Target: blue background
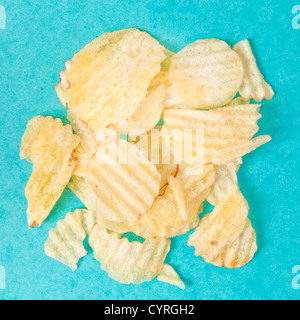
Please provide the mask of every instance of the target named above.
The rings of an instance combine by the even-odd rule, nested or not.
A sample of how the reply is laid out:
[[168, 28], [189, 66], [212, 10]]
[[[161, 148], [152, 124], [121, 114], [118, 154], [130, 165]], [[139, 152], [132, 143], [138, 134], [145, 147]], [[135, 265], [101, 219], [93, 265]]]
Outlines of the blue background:
[[[300, 101], [299, 97], [300, 31], [292, 28], [292, 7], [299, 3], [284, 0], [270, 1], [262, 0], [240, 1], [191, 1], [121, 1], [117, 0], [101, 1], [40, 0], [36, 1], [0, 0], [6, 11], [6, 30], [0, 30], [0, 119], [1, 123], [0, 156], [1, 165], [0, 196], [0, 265], [6, 269], [6, 290], [0, 290], [0, 299], [298, 299], [300, 291], [292, 288], [293, 266], [300, 264], [299, 154], [299, 119]], [[43, 249], [48, 232], [66, 213], [83, 206], [67, 187], [51, 214], [40, 228], [28, 229], [26, 215], [27, 204], [24, 189], [32, 169], [31, 164], [19, 160], [20, 141], [28, 121], [33, 117], [40, 114], [63, 118], [66, 123], [66, 110], [61, 106], [54, 89], [54, 84], [59, 81], [59, 73], [64, 67], [64, 61], [70, 58], [85, 45], [104, 32], [135, 26], [148, 32], [169, 49], [175, 51], [200, 38], [217, 37], [225, 40], [232, 45], [245, 38], [250, 39], [252, 47], [267, 81], [273, 86], [276, 96], [272, 101], [263, 101], [261, 111], [263, 117], [259, 121], [261, 134], [271, 134], [273, 141], [244, 157], [244, 162], [238, 174], [240, 187], [249, 203], [251, 220], [256, 231], [259, 249], [252, 261], [243, 268], [231, 270], [215, 267], [194, 256], [194, 248], [185, 246], [189, 234], [174, 238], [167, 260], [180, 274], [186, 285], [185, 291], [156, 280], [138, 286], [118, 284], [104, 273], [90, 250], [87, 256], [80, 261], [78, 270], [74, 273], [62, 264], [46, 256]], [[205, 206], [206, 214], [212, 208]]]

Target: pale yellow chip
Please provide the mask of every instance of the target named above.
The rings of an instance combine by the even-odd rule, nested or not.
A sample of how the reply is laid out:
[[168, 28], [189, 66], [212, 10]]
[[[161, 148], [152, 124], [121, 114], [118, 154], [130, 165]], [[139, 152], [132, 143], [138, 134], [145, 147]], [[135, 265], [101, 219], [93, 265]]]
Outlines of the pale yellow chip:
[[202, 210], [202, 203], [208, 195], [215, 180], [215, 174], [213, 165], [206, 165], [202, 173], [195, 174], [193, 175], [187, 174], [187, 168], [184, 166], [180, 167], [177, 176], [171, 178], [172, 182], [171, 186], [167, 185], [163, 193], [156, 198], [150, 210], [139, 219], [130, 231], [144, 238], [151, 237], [162, 237], [169, 238], [183, 234], [196, 227], [199, 222], [199, 214]]
[[62, 82], [55, 87], [64, 106], [67, 105], [76, 118], [86, 122], [93, 129], [101, 129], [111, 124], [118, 126], [121, 121], [128, 120], [139, 106], [146, 95], [150, 82], [161, 69], [160, 63], [166, 58], [163, 47], [146, 32], [142, 32], [136, 29], [126, 29], [109, 33], [105, 33], [77, 52], [68, 64], [68, 68], [61, 74]]
[[242, 61], [244, 68], [244, 76], [242, 84], [239, 90], [240, 95], [246, 100], [253, 99], [257, 102], [263, 101], [261, 100], [265, 99], [270, 100], [274, 96], [274, 92], [270, 85], [266, 82], [257, 65], [256, 60], [253, 54], [248, 40], [246, 39], [236, 44], [233, 48], [239, 55]]
[[93, 250], [95, 258], [102, 264], [100, 266], [102, 270], [106, 271], [111, 278], [121, 283], [129, 284], [130, 283], [139, 284], [146, 281], [150, 281], [160, 274], [164, 266], [164, 261], [170, 249], [170, 240], [162, 238], [151, 238], [147, 239], [142, 243], [135, 241], [129, 242], [127, 238], [119, 239], [116, 233], [108, 233], [106, 229], [102, 228], [97, 224], [91, 230], [89, 238], [89, 243]]
[[137, 130], [143, 130], [146, 132], [155, 127], [161, 118], [162, 112], [164, 107], [164, 103], [166, 87], [165, 84], [161, 84], [150, 91], [140, 105], [131, 116], [128, 121], [127, 126], [127, 134], [131, 137], [133, 133], [137, 132]]
[[74, 272], [77, 268], [77, 264], [80, 258], [86, 255], [87, 252], [83, 246], [83, 242], [86, 237], [86, 233], [82, 225], [80, 218], [75, 213], [67, 213], [64, 219], [58, 221], [55, 227], [49, 231], [49, 236], [45, 243], [44, 248], [46, 255], [51, 257], [57, 260], [70, 267]]
[[251, 261], [257, 249], [256, 237], [256, 233], [251, 224], [250, 220], [247, 218], [245, 226], [243, 231], [239, 237], [235, 240], [233, 244], [229, 246], [219, 255], [217, 260], [215, 261], [215, 265], [220, 267], [224, 266], [229, 269], [234, 268], [239, 268], [245, 265]]
[[142, 149], [147, 156], [149, 161], [156, 165], [157, 169], [161, 176], [161, 183], [160, 188], [166, 185], [170, 176], [175, 176], [178, 171], [178, 164], [174, 164], [174, 158], [170, 149], [166, 143], [162, 135], [159, 127], [149, 130], [145, 135], [141, 136], [139, 140], [136, 144], [136, 146]]
[[62, 193], [77, 165], [77, 159], [73, 156], [73, 151], [80, 142], [80, 138], [72, 133], [72, 129], [70, 125], [63, 126], [61, 120], [50, 117], [37, 116], [29, 121], [21, 143], [20, 158], [25, 159], [33, 163], [33, 170], [25, 190], [25, 194], [28, 201], [27, 215], [29, 227], [39, 226], [47, 217]]
[[[204, 157], [205, 163], [224, 164], [236, 159], [253, 150], [262, 144], [270, 140], [270, 136], [261, 136], [251, 140], [258, 130], [257, 120], [261, 117], [259, 110], [260, 105], [252, 104], [247, 105], [242, 105], [228, 106], [209, 111], [201, 110], [185, 110], [173, 109], [165, 110], [163, 114], [164, 123], [163, 130], [167, 130], [172, 137], [172, 132], [179, 133], [183, 136], [186, 129], [190, 129], [194, 131], [199, 130], [203, 130], [204, 140]], [[193, 146], [196, 150], [196, 143], [194, 139]], [[172, 152], [174, 153], [174, 149], [171, 145]]]
[[221, 166], [216, 165], [215, 168], [216, 177], [215, 181], [207, 198], [206, 199], [209, 203], [215, 206], [221, 201], [224, 195], [225, 195], [229, 188], [231, 188], [233, 184], [238, 185], [237, 175], [236, 174], [242, 162], [241, 158], [236, 159], [238, 160], [232, 161], [224, 165], [219, 165]]
[[183, 290], [185, 289], [185, 287], [184, 283], [180, 278], [180, 277], [174, 269], [173, 267], [167, 264], [164, 264], [163, 268], [160, 274], [158, 275], [157, 280], [171, 284], [177, 286]]
[[169, 80], [172, 86], [167, 90], [166, 103], [167, 108], [194, 108], [209, 109], [219, 107], [224, 105], [234, 98], [240, 87], [243, 79], [243, 66], [241, 60], [236, 52], [224, 41], [217, 39], [203, 39], [190, 44], [173, 56], [169, 70]]
[[98, 146], [98, 142], [96, 138], [96, 133], [93, 129], [89, 128], [86, 123], [78, 119], [68, 110], [67, 117], [70, 122], [73, 129], [80, 138], [80, 143], [74, 152], [74, 156], [78, 159], [78, 164], [73, 174], [81, 176], [86, 172], [86, 165], [88, 161], [94, 155], [97, 150]]
[[94, 207], [105, 219], [116, 222], [132, 222], [136, 220], [150, 209], [156, 196], [158, 195], [160, 187], [161, 177], [155, 165], [151, 163], [140, 153], [140, 149], [133, 144], [123, 140], [118, 140], [117, 142], [111, 141], [100, 146], [95, 156], [88, 162], [85, 180], [95, 195], [96, 202]]
[[201, 256], [207, 262], [217, 266], [224, 266], [230, 268], [235, 267], [239, 267], [248, 262], [252, 259], [256, 247], [255, 240], [254, 234], [247, 221], [248, 209], [248, 204], [236, 185], [233, 185], [226, 193], [223, 198], [216, 206], [213, 211], [202, 218], [199, 225], [193, 234], [189, 237], [188, 246], [195, 246], [195, 256]]
[[250, 104], [250, 99], [246, 100], [244, 99], [240, 96], [238, 96], [238, 97], [232, 100], [228, 103], [227, 102], [227, 106], [233, 106], [242, 105], [246, 104], [246, 105]]

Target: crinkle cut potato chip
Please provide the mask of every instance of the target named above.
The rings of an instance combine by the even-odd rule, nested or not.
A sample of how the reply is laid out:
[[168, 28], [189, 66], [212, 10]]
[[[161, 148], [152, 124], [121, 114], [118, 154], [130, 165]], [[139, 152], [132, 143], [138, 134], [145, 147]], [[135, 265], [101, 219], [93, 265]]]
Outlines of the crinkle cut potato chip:
[[126, 29], [109, 33], [105, 33], [86, 46], [74, 56], [68, 64], [68, 68], [62, 75], [62, 82], [56, 86], [61, 101], [65, 103], [76, 118], [86, 122], [92, 128], [97, 130], [104, 128], [110, 124], [118, 125], [122, 121], [128, 120], [146, 96], [147, 90], [151, 81], [161, 69], [161, 63], [166, 57], [164, 53], [164, 47], [162, 46], [146, 32], [142, 32], [136, 29]]
[[240, 95], [246, 100], [253, 99], [257, 102], [259, 102], [265, 99], [269, 100], [273, 98], [274, 92], [270, 85], [266, 82], [257, 65], [256, 60], [251, 49], [249, 41], [245, 39], [236, 44], [233, 48], [239, 55], [242, 61], [244, 68], [244, 76], [242, 84], [239, 90]]
[[96, 138], [96, 132], [92, 129], [88, 127], [86, 123], [78, 119], [68, 110], [67, 113], [67, 117], [73, 129], [80, 138], [80, 142], [78, 146], [74, 151], [74, 155], [78, 160], [78, 165], [75, 170], [73, 174], [76, 175], [84, 175], [86, 168], [87, 161], [94, 155], [98, 148], [98, 142]]
[[27, 215], [29, 227], [39, 226], [47, 217], [62, 193], [77, 165], [77, 159], [73, 156], [73, 151], [79, 144], [80, 138], [72, 133], [72, 129], [70, 125], [63, 126], [61, 120], [50, 117], [37, 116], [30, 120], [28, 124], [22, 139], [20, 153], [20, 158], [25, 159], [33, 163], [33, 170], [26, 187], [25, 192], [28, 203]]
[[256, 238], [255, 233], [248, 218], [248, 206], [247, 202], [239, 190], [237, 186], [233, 185], [226, 193], [220, 202], [216, 206], [213, 211], [202, 218], [199, 225], [193, 234], [189, 237], [188, 246], [195, 246], [195, 256], [201, 256], [207, 262], [220, 267], [224, 266], [228, 268], [235, 268], [240, 267], [249, 262], [252, 258], [256, 250]]
[[260, 145], [269, 141], [271, 136], [260, 136], [252, 140], [251, 139], [258, 131], [257, 121], [261, 116], [259, 112], [260, 105], [253, 104], [241, 105], [228, 106], [208, 111], [204, 110], [190, 110], [171, 109], [165, 110], [163, 114], [164, 124], [163, 129], [167, 130], [172, 135], [172, 130], [184, 132], [185, 129], [191, 129], [195, 131], [197, 129], [202, 129], [204, 133], [204, 153], [205, 163], [213, 162], [215, 164], [224, 164], [242, 156], [258, 147]]
[[163, 112], [165, 95], [166, 88], [165, 84], [161, 84], [155, 88], [150, 92], [148, 94], [145, 98], [140, 105], [131, 116], [128, 121], [127, 126], [128, 133], [131, 138], [132, 132], [136, 132], [136, 130], [142, 130], [146, 131], [146, 132], [155, 127], [161, 118], [162, 112]]
[[49, 231], [49, 236], [45, 243], [44, 248], [46, 255], [51, 257], [57, 260], [70, 267], [74, 272], [77, 268], [77, 264], [80, 258], [86, 255], [87, 251], [85, 249], [83, 245], [83, 241], [86, 237], [86, 233], [82, 225], [80, 218], [74, 213], [67, 213], [64, 219], [58, 221], [55, 227]]
[[[132, 222], [136, 220], [150, 209], [156, 196], [158, 195], [160, 187], [161, 177], [155, 165], [149, 162], [147, 158], [140, 154], [140, 150], [135, 145], [124, 140], [118, 140], [117, 142], [111, 141], [104, 145], [100, 146], [96, 154], [88, 163], [87, 168], [87, 173], [85, 177], [85, 181], [93, 192], [96, 200], [95, 207], [104, 219], [116, 222]], [[121, 159], [121, 155], [128, 155], [127, 159]]]
[[243, 79], [244, 70], [243, 65], [239, 56], [226, 42], [218, 39], [202, 39], [190, 44], [173, 56], [171, 62], [169, 69], [169, 80], [172, 86], [167, 90], [166, 105], [167, 108], [208, 109], [216, 108], [224, 105], [234, 98], [240, 87]]
[[170, 249], [170, 240], [162, 238], [151, 238], [147, 239], [142, 243], [135, 241], [129, 242], [127, 238], [119, 239], [116, 233], [108, 233], [106, 229], [102, 228], [97, 224], [95, 224], [91, 231], [89, 238], [89, 243], [93, 250], [95, 258], [101, 263], [100, 266], [102, 270], [106, 271], [111, 278], [121, 283], [130, 284], [130, 283], [139, 284], [146, 281], [150, 281], [160, 274], [164, 266], [164, 261]]
[[156, 165], [157, 169], [161, 176], [161, 183], [160, 188], [166, 185], [170, 176], [175, 176], [178, 171], [178, 164], [174, 164], [174, 158], [170, 149], [166, 143], [161, 133], [161, 129], [157, 127], [149, 131], [145, 135], [141, 136], [139, 140], [135, 145], [143, 150], [146, 155], [147, 153], [148, 160]]
[[215, 168], [216, 178], [214, 183], [208, 196], [206, 199], [209, 203], [215, 206], [219, 203], [228, 190], [232, 187], [232, 184], [238, 185], [237, 174], [236, 174], [242, 162], [242, 158], [238, 158], [234, 161], [232, 161], [224, 165], [217, 166], [216, 164]]
[[[202, 204], [208, 195], [215, 180], [215, 174], [213, 165], [205, 165], [203, 172], [193, 175], [187, 174], [186, 166], [180, 166], [177, 176], [171, 180], [177, 180], [171, 188], [168, 184], [163, 194], [158, 196], [155, 200], [150, 210], [140, 218], [140, 222], [144, 227], [144, 231], [142, 228], [133, 230], [137, 235], [144, 237], [164, 237], [169, 238], [186, 233], [193, 228], [195, 228], [199, 221], [199, 214], [202, 210]], [[177, 187], [179, 189], [175, 191]], [[146, 231], [146, 234], [142, 233]]]

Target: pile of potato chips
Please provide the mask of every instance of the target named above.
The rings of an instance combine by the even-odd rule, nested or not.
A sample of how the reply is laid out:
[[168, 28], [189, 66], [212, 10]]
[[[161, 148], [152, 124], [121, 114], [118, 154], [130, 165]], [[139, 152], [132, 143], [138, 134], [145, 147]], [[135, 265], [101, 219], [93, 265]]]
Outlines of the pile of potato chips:
[[[60, 119], [38, 116], [29, 121], [21, 143], [20, 157], [33, 163], [33, 171], [25, 190], [28, 203], [27, 215], [29, 227], [39, 227], [47, 217], [67, 185], [86, 207], [67, 214], [50, 232], [44, 247], [47, 255], [76, 270], [78, 261], [87, 253], [82, 241], [88, 236], [90, 245], [101, 267], [111, 278], [122, 283], [138, 284], [156, 278], [184, 289], [184, 283], [172, 267], [164, 262], [170, 248], [171, 238], [195, 230], [190, 236], [187, 245], [194, 246], [196, 256], [200, 256], [207, 262], [220, 267], [237, 268], [247, 264], [253, 257], [257, 249], [255, 232], [248, 217], [248, 204], [239, 189], [237, 175], [243, 156], [272, 139], [267, 135], [254, 137], [258, 130], [259, 104], [251, 103], [251, 98], [257, 102], [274, 97], [273, 90], [265, 81], [258, 68], [248, 40], [241, 41], [232, 48], [224, 41], [217, 39], [202, 39], [188, 45], [176, 54], [169, 51], [147, 33], [134, 29], [127, 29], [101, 35], [77, 53], [65, 64], [65, 68], [60, 74], [61, 81], [54, 87], [63, 106], [67, 108], [67, 116], [70, 124], [64, 126]], [[199, 219], [205, 200], [214, 206], [213, 211]], [[143, 238], [143, 242], [129, 240], [122, 235], [131, 232]]]

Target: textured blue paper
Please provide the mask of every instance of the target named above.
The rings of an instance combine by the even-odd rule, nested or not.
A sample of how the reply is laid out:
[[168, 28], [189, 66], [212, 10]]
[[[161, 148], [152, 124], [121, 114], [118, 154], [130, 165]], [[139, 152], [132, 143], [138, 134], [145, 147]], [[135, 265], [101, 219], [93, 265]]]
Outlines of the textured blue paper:
[[[5, 270], [5, 290], [0, 283], [0, 299], [299, 299], [300, 290], [293, 289], [292, 280], [297, 275], [292, 273], [292, 268], [300, 263], [299, 155], [300, 67], [300, 30], [292, 29], [292, 8], [297, 2], [284, 0], [218, 1], [183, 0], [179, 1], [142, 1], [98, 0], [91, 1], [49, 0], [37, 1], [0, 0], [6, 11], [6, 30], [0, 29], [0, 98], [1, 104], [0, 119], [1, 123], [0, 156], [1, 165], [0, 196], [0, 264]], [[41, 227], [28, 230], [26, 215], [27, 204], [24, 189], [31, 172], [31, 165], [19, 159], [20, 142], [27, 123], [33, 117], [40, 114], [66, 119], [66, 111], [60, 104], [54, 89], [65, 61], [96, 37], [105, 32], [134, 26], [148, 32], [171, 50], [178, 51], [186, 45], [200, 38], [215, 37], [223, 39], [232, 45], [245, 38], [250, 39], [252, 47], [267, 81], [273, 86], [276, 96], [272, 101], [263, 101], [261, 111], [263, 118], [259, 121], [260, 129], [259, 133], [272, 135], [273, 141], [244, 157], [244, 162], [238, 174], [241, 189], [249, 203], [251, 220], [257, 233], [259, 249], [251, 263], [241, 269], [229, 270], [212, 266], [204, 262], [202, 258], [194, 256], [194, 248], [186, 246], [188, 234], [173, 239], [167, 262], [174, 266], [186, 284], [185, 291], [156, 280], [139, 286], [119, 284], [107, 276], [100, 268], [91, 251], [80, 261], [78, 270], [74, 273], [68, 268], [44, 254], [43, 247], [49, 230], [68, 212], [83, 205], [67, 188], [48, 218]], [[205, 212], [211, 209], [206, 206]]]

